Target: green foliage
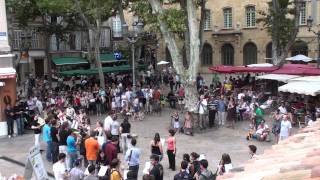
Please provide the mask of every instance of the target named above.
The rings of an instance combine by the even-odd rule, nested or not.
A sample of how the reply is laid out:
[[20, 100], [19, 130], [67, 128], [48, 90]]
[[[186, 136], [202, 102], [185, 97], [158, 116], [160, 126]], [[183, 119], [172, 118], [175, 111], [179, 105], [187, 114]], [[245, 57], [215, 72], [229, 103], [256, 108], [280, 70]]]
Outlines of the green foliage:
[[172, 32], [177, 33], [181, 33], [186, 31], [187, 29], [187, 25], [185, 24], [186, 20], [186, 13], [182, 10], [174, 8], [170, 8], [166, 9], [163, 17], [160, 18], [164, 19], [167, 22], [169, 30]]
[[[258, 19], [257, 20], [258, 23], [262, 23], [263, 25], [267, 30], [269, 35], [277, 37], [279, 47], [282, 49], [287, 45], [291, 35], [292, 30], [295, 28], [295, 18], [293, 18], [294, 13], [295, 15], [295, 10], [293, 4], [288, 0], [278, 0], [279, 6], [279, 10], [275, 11], [273, 7], [272, 2], [269, 3], [269, 7], [268, 12], [262, 11], [257, 12], [263, 17]], [[274, 30], [273, 26], [277, 26], [275, 33]]]

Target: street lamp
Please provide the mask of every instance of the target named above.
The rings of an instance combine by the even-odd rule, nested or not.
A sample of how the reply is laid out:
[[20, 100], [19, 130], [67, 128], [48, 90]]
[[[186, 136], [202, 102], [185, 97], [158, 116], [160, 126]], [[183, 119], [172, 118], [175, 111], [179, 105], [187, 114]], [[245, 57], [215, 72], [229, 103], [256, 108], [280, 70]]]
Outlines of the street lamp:
[[125, 37], [126, 37], [128, 41], [131, 46], [132, 60], [132, 70], [133, 92], [134, 94], [136, 91], [136, 86], [135, 69], [135, 43], [139, 40], [139, 36], [142, 31], [144, 25], [143, 24], [141, 21], [135, 21], [137, 22], [133, 22], [132, 26], [132, 30], [130, 33], [128, 30], [128, 26], [127, 24], [123, 24], [123, 33]]
[[317, 64], [317, 68], [319, 68], [320, 64], [320, 30], [318, 30], [318, 32], [315, 31], [311, 29], [313, 24], [313, 20], [311, 16], [309, 16], [307, 20], [308, 31], [311, 32], [312, 32], [317, 36], [318, 46], [318, 51]]

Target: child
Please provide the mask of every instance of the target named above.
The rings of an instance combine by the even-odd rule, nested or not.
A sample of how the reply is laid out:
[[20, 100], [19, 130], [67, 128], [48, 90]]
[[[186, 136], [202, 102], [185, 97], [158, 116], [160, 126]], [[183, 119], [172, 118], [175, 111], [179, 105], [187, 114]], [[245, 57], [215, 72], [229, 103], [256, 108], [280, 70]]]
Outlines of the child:
[[172, 117], [173, 123], [172, 124], [175, 131], [176, 132], [178, 132], [180, 129], [179, 115], [177, 111], [175, 111], [171, 117]]

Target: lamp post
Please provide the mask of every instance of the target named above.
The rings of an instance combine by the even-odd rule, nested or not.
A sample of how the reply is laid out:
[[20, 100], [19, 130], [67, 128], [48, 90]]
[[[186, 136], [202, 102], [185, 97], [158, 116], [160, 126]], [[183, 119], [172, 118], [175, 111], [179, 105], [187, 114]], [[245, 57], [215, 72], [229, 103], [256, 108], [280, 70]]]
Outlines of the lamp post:
[[136, 86], [135, 69], [135, 44], [139, 39], [139, 35], [141, 32], [143, 28], [143, 24], [141, 21], [137, 21], [132, 24], [132, 30], [130, 33], [128, 30], [128, 25], [124, 24], [123, 27], [123, 33], [129, 43], [131, 47], [132, 59], [132, 83], [133, 93], [137, 92], [136, 91]]
[[319, 68], [320, 66], [320, 30], [318, 30], [318, 32], [315, 31], [310, 28], [312, 28], [313, 20], [311, 16], [309, 16], [307, 20], [308, 31], [311, 32], [313, 32], [317, 37], [318, 47], [318, 51], [317, 64], [317, 68]]

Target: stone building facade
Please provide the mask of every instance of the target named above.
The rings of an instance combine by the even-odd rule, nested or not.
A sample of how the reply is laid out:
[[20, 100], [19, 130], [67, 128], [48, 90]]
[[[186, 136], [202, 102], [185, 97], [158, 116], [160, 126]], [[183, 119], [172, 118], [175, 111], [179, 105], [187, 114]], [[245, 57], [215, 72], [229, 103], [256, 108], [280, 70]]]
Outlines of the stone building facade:
[[[270, 62], [272, 55], [272, 46], [271, 39], [261, 23], [259, 25], [256, 21], [260, 16], [258, 12], [261, 11], [267, 11], [270, 0], [226, 0], [220, 1], [212, 0], [208, 0], [206, 6], [207, 7], [204, 37], [204, 46], [201, 59], [200, 72], [203, 73], [209, 73], [208, 67], [221, 64], [228, 65], [241, 65]], [[316, 36], [312, 32], [308, 32], [307, 20], [310, 15], [313, 19], [313, 30], [317, 31], [320, 30], [320, 0], [304, 0], [302, 7], [300, 22], [301, 26], [295, 43], [288, 55], [304, 54], [316, 60], [318, 51], [318, 44]], [[158, 51], [158, 60], [170, 59], [170, 55], [163, 42], [162, 42]]]

